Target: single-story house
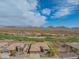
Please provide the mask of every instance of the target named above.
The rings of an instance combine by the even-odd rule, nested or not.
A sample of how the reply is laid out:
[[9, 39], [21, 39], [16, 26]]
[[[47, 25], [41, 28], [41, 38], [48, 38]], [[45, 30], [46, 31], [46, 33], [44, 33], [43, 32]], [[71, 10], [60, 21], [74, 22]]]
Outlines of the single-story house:
[[70, 52], [79, 53], [79, 43], [65, 43], [65, 45], [64, 45], [67, 50], [67, 52]]

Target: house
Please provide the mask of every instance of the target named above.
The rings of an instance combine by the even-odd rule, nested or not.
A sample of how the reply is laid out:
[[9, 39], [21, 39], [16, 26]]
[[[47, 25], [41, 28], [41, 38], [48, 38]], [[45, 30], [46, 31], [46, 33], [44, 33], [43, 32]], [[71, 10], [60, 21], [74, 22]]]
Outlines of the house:
[[30, 53], [40, 53], [40, 49], [38, 45], [36, 44], [32, 44], [30, 49]]
[[16, 53], [20, 52], [25, 53], [23, 52], [27, 52], [29, 45], [30, 44], [24, 43], [14, 42], [14, 43], [7, 47], [8, 51], [10, 55], [11, 56], [15, 56]]
[[8, 43], [6, 42], [0, 42], [0, 52], [8, 51], [6, 50], [8, 49], [6, 49], [8, 45]]
[[49, 49], [48, 45], [45, 43], [37, 42], [39, 43], [32, 44], [30, 49], [30, 53], [41, 53], [42, 51], [40, 50], [43, 50], [44, 51]]
[[77, 54], [79, 54], [79, 43], [65, 43], [65, 45], [64, 45], [67, 50], [67, 52], [73, 52]]

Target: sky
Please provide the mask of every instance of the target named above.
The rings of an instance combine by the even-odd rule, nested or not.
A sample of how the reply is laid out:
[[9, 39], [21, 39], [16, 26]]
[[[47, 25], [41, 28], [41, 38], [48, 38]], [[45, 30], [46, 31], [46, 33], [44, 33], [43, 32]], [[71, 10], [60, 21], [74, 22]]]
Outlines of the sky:
[[45, 26], [43, 27], [52, 26], [59, 26], [74, 27], [79, 27], [79, 0], [0, 0], [0, 25], [9, 26], [25, 26], [23, 27], [28, 26], [41, 27]]

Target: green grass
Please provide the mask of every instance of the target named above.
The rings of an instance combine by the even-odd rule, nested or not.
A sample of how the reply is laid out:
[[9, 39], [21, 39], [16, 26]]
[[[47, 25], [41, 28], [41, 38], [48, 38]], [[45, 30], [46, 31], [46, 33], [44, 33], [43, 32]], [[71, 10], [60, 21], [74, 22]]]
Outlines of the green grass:
[[27, 36], [23, 36], [15, 35], [17, 36], [13, 35], [0, 33], [0, 40], [9, 40], [22, 41], [47, 41], [54, 42], [58, 41], [63, 42], [79, 42], [79, 36], [63, 36], [65, 37], [61, 36], [45, 36], [45, 38], [28, 38]]

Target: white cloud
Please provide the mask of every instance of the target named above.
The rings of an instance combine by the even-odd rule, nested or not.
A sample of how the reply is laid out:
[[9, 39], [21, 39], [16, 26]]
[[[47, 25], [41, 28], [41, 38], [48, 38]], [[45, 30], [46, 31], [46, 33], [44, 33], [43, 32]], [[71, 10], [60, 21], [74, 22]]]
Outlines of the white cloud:
[[58, 5], [56, 10], [54, 14], [52, 14], [54, 15], [50, 17], [52, 18], [59, 18], [70, 15], [75, 11], [79, 4], [79, 0], [64, 0], [62, 1], [60, 0], [60, 4]]
[[[46, 17], [40, 15], [40, 13], [28, 12], [26, 13], [28, 14], [24, 14], [24, 17], [25, 15], [28, 20], [28, 25], [33, 26], [41, 26], [45, 24], [45, 21]], [[26, 21], [27, 21], [27, 20], [26, 19]]]
[[68, 3], [75, 5], [79, 5], [79, 0], [67, 0]]
[[42, 10], [42, 14], [46, 15], [50, 15], [51, 11], [50, 9], [46, 8]]
[[[38, 3], [38, 1], [36, 0], [3, 0], [5, 1], [0, 0], [0, 21], [1, 21], [0, 25], [12, 25], [10, 26], [15, 25], [28, 26], [41, 26], [45, 24], [45, 21], [46, 17], [41, 15], [39, 12], [32, 12], [35, 10], [36, 11]], [[7, 21], [6, 22], [6, 20], [7, 20]]]
[[51, 17], [55, 18], [59, 18], [70, 14], [71, 10], [68, 8], [61, 8], [61, 9], [57, 11], [54, 15], [54, 16]]

